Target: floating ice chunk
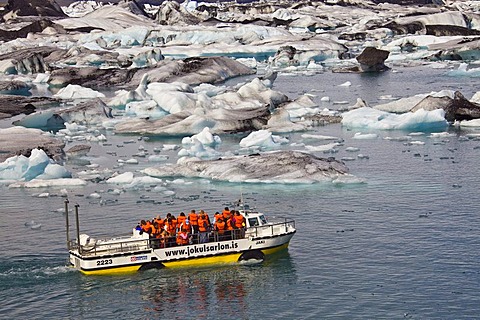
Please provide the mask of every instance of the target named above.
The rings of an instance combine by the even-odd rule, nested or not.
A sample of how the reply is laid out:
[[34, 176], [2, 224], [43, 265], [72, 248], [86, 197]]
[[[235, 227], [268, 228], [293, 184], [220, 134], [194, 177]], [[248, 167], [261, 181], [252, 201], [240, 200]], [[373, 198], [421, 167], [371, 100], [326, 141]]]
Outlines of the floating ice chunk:
[[367, 155], [362, 154], [358, 154], [357, 157], [359, 159], [369, 159], [369, 156]]
[[352, 85], [353, 84], [349, 81], [347, 81], [337, 86], [344, 87], [348, 87]]
[[347, 147], [345, 150], [345, 151], [350, 152], [358, 152], [360, 149], [357, 147]]
[[41, 193], [36, 196], [39, 198], [47, 198], [51, 195], [47, 192], [43, 193]]
[[57, 98], [64, 99], [87, 99], [100, 98], [104, 98], [105, 96], [104, 94], [89, 88], [83, 87], [79, 85], [75, 85], [69, 84], [65, 87], [61, 89], [54, 95], [53, 96]]
[[374, 133], [366, 134], [360, 133], [358, 132], [354, 134], [353, 139], [367, 140], [368, 139], [375, 139], [379, 136], [378, 135]]
[[309, 134], [303, 134], [300, 136], [304, 139], [308, 139], [323, 140], [341, 140], [340, 138], [332, 136], [319, 135]]
[[134, 177], [134, 176], [133, 172], [124, 172], [126, 173], [119, 174], [115, 176], [110, 178], [106, 181], [107, 183], [116, 184], [128, 184], [132, 182]]
[[168, 156], [164, 155], [151, 155], [146, 159], [150, 162], [163, 162], [168, 160], [169, 158]]
[[97, 199], [101, 198], [101, 195], [100, 194], [95, 192], [96, 193], [92, 193], [87, 196], [87, 198], [92, 199]]
[[320, 101], [325, 102], [329, 102], [330, 101], [330, 97], [326, 96], [325, 96], [321, 98]]
[[175, 144], [164, 144], [162, 148], [162, 150], [167, 151], [174, 151], [180, 148], [181, 147]]
[[466, 63], [461, 63], [458, 68], [457, 70], [452, 70], [447, 73], [448, 76], [461, 77], [472, 77], [477, 78], [475, 77], [480, 77], [480, 68], [468, 68], [469, 65]]
[[58, 164], [48, 163], [44, 170], [44, 173], [37, 176], [36, 179], [52, 179], [67, 178], [71, 178], [71, 174], [65, 167]]
[[337, 184], [362, 184], [367, 182], [363, 179], [352, 175], [347, 174], [349, 175], [340, 175], [333, 180], [332, 183]]
[[416, 140], [414, 140], [407, 143], [409, 145], [425, 145], [425, 142]]
[[136, 189], [148, 187], [153, 187], [159, 185], [163, 185], [164, 183], [162, 179], [157, 178], [149, 176], [140, 176], [142, 177], [137, 177], [133, 178], [131, 182], [125, 185], [124, 186], [125, 189]]
[[455, 136], [456, 135], [448, 132], [433, 132], [435, 133], [431, 133], [430, 136], [432, 138], [443, 138]]
[[423, 132], [413, 132], [408, 134], [410, 136], [421, 136], [426, 134]]
[[129, 116], [144, 117], [148, 117], [152, 119], [156, 119], [161, 118], [169, 113], [163, 110], [164, 109], [159, 108], [156, 102], [152, 100], [148, 100], [146, 101], [133, 101], [126, 104], [125, 109], [125, 115]]
[[467, 127], [476, 128], [480, 127], [480, 119], [472, 119], [474, 120], [470, 120], [460, 121], [459, 123], [460, 127], [469, 128]]
[[197, 138], [193, 137], [188, 139], [188, 143], [185, 148], [181, 149], [177, 154], [181, 157], [186, 157], [207, 158], [212, 158], [217, 157], [221, 154], [211, 147], [200, 142]]
[[194, 135], [190, 137], [184, 137], [182, 140], [182, 144], [186, 145], [190, 145], [196, 143], [195, 139], [204, 145], [208, 146], [217, 145], [221, 143], [221, 138], [217, 135], [213, 135], [208, 127], [206, 127], [198, 134]]
[[368, 107], [364, 107], [343, 113], [342, 125], [351, 128], [363, 128], [389, 130], [399, 129], [408, 130], [413, 130], [439, 128], [443, 128], [448, 126], [448, 123], [445, 119], [445, 111], [442, 109], [438, 109], [430, 111], [425, 111], [424, 109], [420, 109], [413, 113], [409, 112], [402, 114], [394, 114], [374, 109]]
[[88, 183], [84, 180], [76, 178], [60, 178], [62, 179], [40, 180], [34, 179], [30, 181], [24, 182], [18, 182], [10, 184], [8, 188], [22, 188], [20, 187], [29, 188], [44, 188], [48, 187], [69, 186], [71, 187], [84, 186]]
[[124, 163], [129, 164], [137, 164], [140, 162], [136, 159], [132, 158], [130, 159], [129, 159], [125, 161], [124, 162]]
[[282, 144], [288, 143], [288, 139], [277, 136], [272, 135], [271, 131], [265, 130], [260, 130], [251, 133], [240, 141], [240, 146], [244, 148], [258, 147], [271, 148], [275, 148]]
[[327, 152], [335, 149], [335, 147], [339, 146], [339, 143], [330, 143], [325, 145], [315, 146], [305, 145], [305, 149], [311, 152]]

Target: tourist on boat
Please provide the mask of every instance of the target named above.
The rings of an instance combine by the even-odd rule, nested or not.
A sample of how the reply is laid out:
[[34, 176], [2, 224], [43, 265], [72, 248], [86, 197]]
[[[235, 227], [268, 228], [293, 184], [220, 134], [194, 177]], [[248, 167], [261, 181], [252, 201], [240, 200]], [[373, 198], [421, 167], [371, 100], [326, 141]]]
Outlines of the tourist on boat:
[[237, 239], [242, 238], [246, 237], [245, 236], [246, 218], [241, 215], [239, 211], [235, 211], [234, 217], [235, 229], [235, 235]]
[[167, 231], [166, 230], [162, 230], [158, 236], [159, 242], [159, 248], [166, 248], [168, 245], [168, 241], [169, 235]]
[[189, 238], [189, 234], [185, 231], [184, 230], [180, 230], [177, 234], [177, 236], [176, 241], [177, 245], [188, 245], [190, 240]]
[[151, 234], [152, 230], [152, 225], [150, 221], [148, 220], [142, 220], [141, 223], [142, 231], [147, 233], [150, 234]]
[[214, 229], [216, 231], [217, 239], [216, 237], [215, 241], [221, 241], [225, 240], [226, 223], [225, 222], [223, 219], [224, 218], [220, 218], [215, 222]]
[[139, 232], [141, 234], [143, 233], [141, 223], [139, 222], [135, 228], [135, 230]]
[[214, 215], [214, 223], [220, 218], [224, 219], [223, 218], [223, 214], [217, 211]]
[[188, 218], [186, 217], [184, 212], [181, 212], [177, 218], [177, 228], [180, 229], [182, 225], [185, 221]]
[[192, 231], [191, 225], [189, 219], [185, 219], [185, 221], [181, 224], [178, 227], [178, 231], [180, 231], [182, 230], [188, 233], [191, 233]]
[[154, 223], [156, 222], [158, 226], [159, 229], [163, 229], [164, 227], [164, 221], [165, 220], [161, 219], [160, 215], [156, 215], [158, 216], [154, 218]]
[[198, 233], [198, 215], [194, 209], [192, 209], [188, 217], [189, 220], [192, 227], [193, 231], [194, 234]]
[[208, 216], [203, 210], [201, 210], [198, 218], [199, 238], [199, 243], [204, 243], [208, 242], [208, 234], [210, 227]]
[[235, 224], [234, 220], [233, 215], [229, 215], [231, 216], [225, 221], [226, 226], [225, 235], [225, 240], [228, 240], [233, 239], [233, 232]]
[[223, 220], [225, 221], [231, 217], [231, 212], [228, 207], [225, 207], [223, 211], [222, 210]]

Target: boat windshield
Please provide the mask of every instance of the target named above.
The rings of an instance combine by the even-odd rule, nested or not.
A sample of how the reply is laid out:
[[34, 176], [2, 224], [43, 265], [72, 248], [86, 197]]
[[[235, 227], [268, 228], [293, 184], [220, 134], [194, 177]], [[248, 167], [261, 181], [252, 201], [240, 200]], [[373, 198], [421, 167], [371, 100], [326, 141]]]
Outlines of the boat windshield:
[[248, 218], [250, 228], [251, 227], [256, 226], [260, 225], [259, 224], [257, 217], [253, 217], [255, 218]]
[[259, 217], [262, 223], [262, 225], [267, 224], [267, 221], [264, 215], [260, 215]]

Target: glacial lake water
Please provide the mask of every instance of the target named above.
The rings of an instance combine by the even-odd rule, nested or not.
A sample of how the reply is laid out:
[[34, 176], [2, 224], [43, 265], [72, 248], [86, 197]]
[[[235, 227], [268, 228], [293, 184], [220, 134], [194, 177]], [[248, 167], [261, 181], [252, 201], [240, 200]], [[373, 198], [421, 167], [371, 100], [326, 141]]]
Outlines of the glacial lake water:
[[[245, 200], [271, 217], [287, 216], [295, 219], [298, 230], [287, 251], [259, 265], [234, 265], [187, 269], [153, 270], [128, 275], [95, 277], [82, 275], [66, 266], [68, 256], [65, 246], [63, 203], [59, 188], [43, 189], [11, 189], [0, 185], [0, 319], [220, 319], [477, 319], [480, 314], [480, 255], [479, 180], [480, 140], [466, 135], [480, 133], [449, 128], [449, 136], [432, 138], [429, 132], [412, 138], [425, 144], [406, 145], [400, 138], [411, 133], [400, 131], [376, 131], [378, 139], [352, 140], [354, 132], [335, 124], [317, 128], [309, 134], [330, 135], [345, 139], [338, 153], [322, 156], [349, 157], [356, 160], [346, 162], [352, 174], [365, 180], [363, 184], [335, 185], [329, 183], [311, 185], [236, 184], [196, 180], [179, 181], [167, 187], [176, 194], [168, 195], [145, 188], [114, 195], [107, 191], [113, 187], [102, 183], [89, 183], [86, 187], [69, 189], [69, 201], [80, 205], [81, 231], [97, 237], [127, 234], [138, 220], [169, 212], [176, 213], [194, 208], [212, 213], [243, 195]], [[447, 77], [446, 70], [419, 67], [394, 70], [378, 76], [324, 73], [312, 76], [298, 75], [279, 75], [274, 88], [293, 98], [302, 92], [331, 97], [330, 108], [334, 101], [346, 101], [352, 106], [358, 96], [375, 105], [383, 94], [402, 97], [444, 89], [460, 90], [468, 99], [478, 90], [478, 79]], [[131, 158], [142, 144], [149, 151], [165, 143], [180, 143], [180, 138], [140, 140], [133, 136], [108, 136], [108, 146], [93, 145], [91, 153], [92, 161], [112, 169], [118, 160]], [[240, 136], [223, 137], [222, 150], [237, 149]], [[125, 165], [120, 171], [135, 171], [149, 165], [139, 157], [139, 165]], [[299, 133], [285, 135], [292, 142], [302, 141]], [[24, 224], [33, 220], [42, 227], [34, 231]], [[80, 165], [70, 162], [69, 167], [75, 171], [83, 170]], [[101, 199], [87, 198], [93, 191], [101, 194]], [[368, 155], [369, 159], [356, 159], [358, 153]], [[357, 147], [359, 152], [347, 152], [346, 147]], [[350, 87], [337, 87], [346, 81], [353, 83]], [[48, 192], [50, 197], [37, 197], [41, 192]], [[176, 152], [171, 152], [169, 161], [174, 161]], [[303, 141], [312, 145], [326, 142]]]

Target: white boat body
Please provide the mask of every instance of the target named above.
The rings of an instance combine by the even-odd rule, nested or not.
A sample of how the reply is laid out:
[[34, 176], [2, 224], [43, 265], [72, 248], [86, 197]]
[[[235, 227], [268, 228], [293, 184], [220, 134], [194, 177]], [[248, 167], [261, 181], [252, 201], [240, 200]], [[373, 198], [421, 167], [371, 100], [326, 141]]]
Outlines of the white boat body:
[[194, 243], [180, 246], [176, 245], [164, 248], [159, 248], [157, 239], [150, 239], [147, 233], [140, 234], [136, 229], [131, 236], [99, 240], [95, 240], [85, 235], [80, 236], [80, 247], [77, 242], [71, 245], [70, 254], [70, 264], [85, 274], [103, 274], [122, 273], [155, 268], [174, 267], [187, 267], [212, 264], [235, 263], [242, 261], [252, 260], [262, 261], [269, 255], [287, 248], [290, 240], [296, 232], [293, 220], [276, 223], [267, 222], [263, 214], [247, 210], [240, 210], [241, 214], [246, 218], [247, 226], [245, 230], [234, 230], [233, 236], [229, 239], [220, 241], [212, 241], [204, 243]]

